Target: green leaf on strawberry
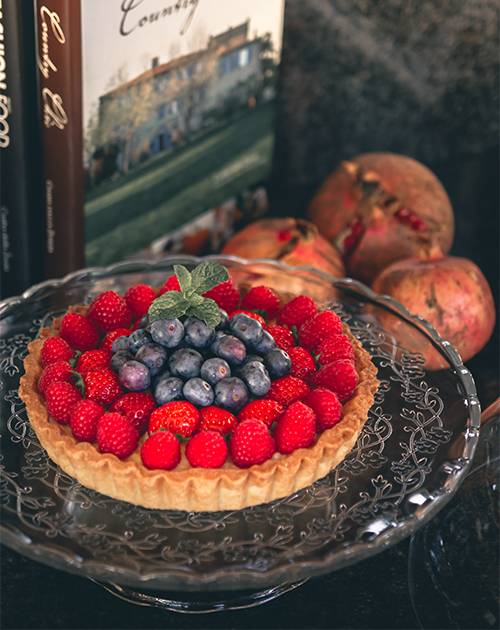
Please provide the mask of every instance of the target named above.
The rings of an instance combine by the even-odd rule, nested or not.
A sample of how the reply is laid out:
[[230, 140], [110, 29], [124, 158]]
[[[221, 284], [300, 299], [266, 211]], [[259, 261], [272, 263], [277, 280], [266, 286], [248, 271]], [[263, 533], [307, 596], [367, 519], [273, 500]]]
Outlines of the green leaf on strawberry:
[[216, 302], [210, 298], [204, 298], [203, 294], [220, 284], [228, 280], [229, 274], [226, 268], [218, 263], [210, 261], [204, 261], [191, 272], [182, 265], [175, 265], [174, 270], [179, 282], [180, 291], [168, 291], [153, 301], [148, 313], [149, 321], [153, 322], [162, 319], [174, 319], [183, 315], [194, 316], [204, 321], [207, 326], [215, 328], [221, 319], [220, 311]]

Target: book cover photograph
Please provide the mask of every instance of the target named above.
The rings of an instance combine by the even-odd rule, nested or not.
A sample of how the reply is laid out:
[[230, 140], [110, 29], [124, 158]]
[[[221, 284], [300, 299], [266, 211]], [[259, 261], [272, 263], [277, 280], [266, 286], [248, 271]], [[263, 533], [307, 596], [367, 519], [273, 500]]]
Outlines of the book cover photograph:
[[[81, 75], [67, 78], [81, 84], [51, 92], [50, 111], [57, 111], [57, 122], [44, 111], [45, 133], [76, 132], [79, 114], [82, 155], [81, 166], [73, 155], [58, 154], [59, 168], [49, 179], [54, 243], [57, 243], [57, 214], [69, 223], [72, 212], [76, 214], [75, 225], [83, 221], [84, 265], [91, 266], [107, 265], [144, 252], [167, 253], [172, 244], [171, 234], [178, 234], [177, 248], [204, 254], [230, 232], [233, 221], [249, 204], [265, 213], [265, 186], [271, 170], [274, 135], [274, 104], [280, 56], [284, 0], [83, 0], [69, 3], [51, 0], [37, 3], [44, 24], [38, 35], [39, 58], [50, 63], [69, 67], [78, 60], [62, 58], [80, 54]], [[82, 180], [82, 200], [75, 180], [75, 209], [57, 198], [57, 176]], [[70, 31], [64, 34], [65, 22], [57, 18], [66, 12]], [[58, 74], [48, 65], [48, 77]], [[69, 226], [66, 243], [73, 238]], [[45, 146], [46, 159], [53, 148]], [[73, 23], [80, 18], [79, 30]], [[75, 248], [81, 246], [75, 236]]]

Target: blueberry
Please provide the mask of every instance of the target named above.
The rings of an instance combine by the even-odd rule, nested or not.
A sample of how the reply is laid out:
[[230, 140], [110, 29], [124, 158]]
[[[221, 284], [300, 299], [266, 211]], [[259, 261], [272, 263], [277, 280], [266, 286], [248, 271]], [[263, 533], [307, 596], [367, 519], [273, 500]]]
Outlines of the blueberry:
[[114, 354], [111, 359], [110, 364], [111, 369], [117, 373], [118, 373], [122, 365], [127, 362], [134, 359], [134, 355], [128, 351], [119, 351]]
[[219, 380], [215, 386], [215, 404], [234, 413], [239, 412], [249, 399], [249, 392], [244, 382], [240, 379], [236, 377], [230, 377]]
[[180, 343], [184, 336], [184, 324], [177, 318], [173, 319], [162, 319], [154, 321], [151, 325], [151, 334], [153, 341], [168, 348], [176, 347]]
[[134, 392], [138, 392], [143, 391], [149, 387], [151, 381], [151, 377], [148, 369], [144, 364], [134, 360], [130, 360], [122, 365], [119, 372], [119, 380], [124, 389]]
[[231, 376], [231, 369], [229, 365], [225, 360], [218, 357], [208, 358], [202, 365], [200, 372], [200, 376], [211, 385], [214, 386], [220, 379]]
[[186, 343], [197, 348], [203, 348], [210, 345], [213, 341], [215, 337], [215, 330], [209, 327], [201, 320], [193, 316], [187, 318], [184, 323], [185, 335], [184, 340], [185, 338]]
[[137, 328], [140, 329], [144, 329], [148, 328], [150, 323], [148, 314], [147, 314], [143, 316], [142, 317], [137, 325]]
[[112, 346], [112, 351], [114, 354], [118, 352], [125, 351], [129, 351], [129, 337], [127, 336], [120, 336], [113, 341]]
[[212, 350], [216, 356], [225, 360], [232, 365], [237, 365], [243, 361], [246, 355], [246, 348], [243, 342], [235, 336], [228, 334], [224, 334], [212, 344]]
[[288, 375], [290, 372], [292, 364], [290, 357], [283, 349], [275, 348], [264, 355], [264, 364], [273, 379], [280, 378]]
[[160, 380], [163, 380], [173, 376], [169, 370], [165, 366], [163, 370], [162, 370], [157, 374], [151, 378], [151, 384], [150, 386], [153, 392], [156, 388], [156, 387]]
[[138, 350], [144, 345], [152, 342], [152, 338], [150, 333], [144, 329], [136, 329], [128, 338], [128, 344], [130, 352], [135, 355]]
[[229, 328], [233, 335], [239, 338], [248, 348], [254, 348], [261, 341], [264, 331], [261, 323], [254, 319], [244, 314], [239, 314], [240, 316], [234, 316], [229, 325]]
[[264, 330], [262, 337], [259, 343], [253, 347], [253, 350], [258, 353], [264, 355], [268, 353], [268, 352], [276, 347], [276, 343], [274, 338], [272, 336], [268, 331]]
[[229, 322], [229, 318], [228, 314], [224, 309], [220, 308], [219, 307], [221, 318], [220, 322], [217, 325], [215, 329], [216, 331], [220, 330], [228, 328], [227, 327]]
[[186, 399], [193, 404], [198, 406], [205, 407], [212, 405], [214, 398], [214, 391], [208, 382], [200, 378], [193, 378], [186, 381], [183, 388], [183, 394]]
[[153, 395], [158, 406], [160, 406], [174, 400], [183, 400], [183, 395], [182, 391], [185, 382], [181, 379], [173, 376], [168, 372], [165, 377], [161, 377], [156, 383]]
[[149, 369], [151, 376], [154, 376], [160, 372], [166, 364], [167, 360], [167, 349], [159, 344], [152, 342], [141, 347], [137, 352], [135, 356], [136, 360], [141, 362]]
[[203, 357], [199, 352], [191, 348], [182, 348], [175, 351], [171, 356], [169, 360], [169, 368], [173, 375], [182, 377], [187, 379], [196, 377], [200, 375], [200, 370], [203, 363]]
[[263, 363], [257, 361], [253, 361], [246, 364], [241, 370], [241, 379], [244, 381], [252, 395], [260, 397], [264, 396], [269, 391], [271, 384], [271, 379], [268, 372]]

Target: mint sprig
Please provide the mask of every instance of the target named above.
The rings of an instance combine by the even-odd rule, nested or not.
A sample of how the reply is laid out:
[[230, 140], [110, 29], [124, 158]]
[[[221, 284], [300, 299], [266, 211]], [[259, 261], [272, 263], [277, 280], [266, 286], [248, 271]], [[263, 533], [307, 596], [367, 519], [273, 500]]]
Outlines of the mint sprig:
[[204, 321], [207, 326], [214, 328], [221, 320], [220, 310], [216, 302], [210, 298], [204, 297], [203, 294], [229, 279], [229, 273], [223, 265], [210, 261], [204, 261], [191, 272], [182, 265], [174, 265], [174, 271], [178, 279], [181, 291], [169, 291], [153, 301], [148, 313], [149, 321], [153, 322], [162, 319], [174, 319], [184, 315], [193, 316]]

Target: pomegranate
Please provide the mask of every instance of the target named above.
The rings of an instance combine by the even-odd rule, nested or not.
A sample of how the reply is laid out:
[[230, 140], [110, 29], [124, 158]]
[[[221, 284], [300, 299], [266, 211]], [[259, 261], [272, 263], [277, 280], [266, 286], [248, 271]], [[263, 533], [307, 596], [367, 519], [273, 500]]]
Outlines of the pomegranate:
[[[376, 293], [389, 295], [399, 301], [414, 315], [419, 315], [433, 325], [444, 340], [448, 341], [456, 348], [464, 362], [470, 359], [485, 346], [492, 334], [496, 318], [494, 299], [489, 285], [483, 274], [474, 262], [466, 258], [443, 255], [439, 248], [435, 247], [430, 250], [427, 259], [421, 260], [414, 258], [397, 261], [382, 271], [373, 282], [372, 287]], [[397, 318], [387, 313], [382, 313], [379, 317], [381, 324], [392, 333], [401, 345], [411, 351], [420, 352], [425, 356], [427, 369], [438, 369], [449, 366], [440, 353], [428, 344], [424, 343], [423, 337], [404, 324]]]
[[[248, 225], [233, 236], [223, 248], [221, 253], [238, 256], [249, 259], [262, 258], [278, 260], [290, 266], [312, 267], [313, 269], [322, 271], [334, 277], [345, 277], [345, 269], [340, 254], [327, 240], [320, 235], [316, 226], [304, 219], [286, 218], [269, 218], [256, 221]], [[253, 279], [247, 280], [251, 285], [266, 284], [280, 291], [289, 291], [295, 293], [305, 293], [318, 300], [337, 297], [337, 291], [327, 282], [318, 282], [313, 276], [295, 275], [287, 273], [270, 273], [267, 269]]]
[[337, 247], [343, 258], [348, 275], [369, 285], [385, 267], [397, 260], [420, 256], [424, 243], [433, 238], [445, 255], [450, 251], [454, 234], [454, 219], [452, 207], [446, 191], [435, 175], [426, 166], [411, 158], [393, 153], [378, 152], [362, 154], [342, 163], [323, 183], [310, 203], [307, 218], [316, 225], [323, 236]]

